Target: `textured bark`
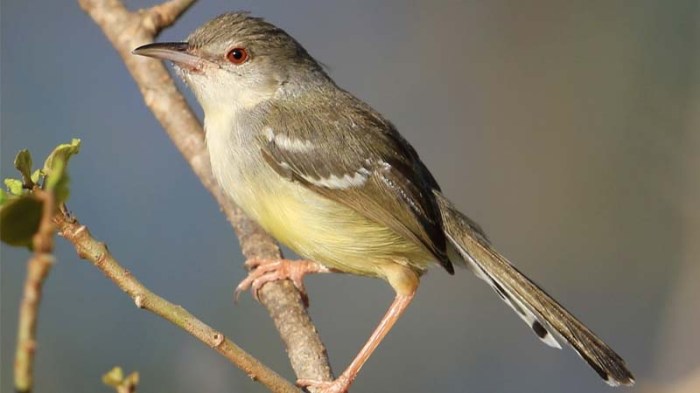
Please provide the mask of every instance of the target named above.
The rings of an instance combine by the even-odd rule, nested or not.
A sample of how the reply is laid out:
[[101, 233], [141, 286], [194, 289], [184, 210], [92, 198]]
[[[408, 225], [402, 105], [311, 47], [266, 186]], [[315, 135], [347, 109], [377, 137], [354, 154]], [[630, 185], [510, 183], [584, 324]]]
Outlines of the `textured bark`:
[[61, 235], [73, 244], [79, 256], [89, 261], [99, 269], [123, 291], [132, 298], [137, 307], [147, 310], [169, 321], [192, 335], [218, 352], [249, 375], [253, 379], [261, 383], [273, 392], [280, 393], [299, 393], [299, 389], [260, 362], [224, 336], [221, 332], [217, 331], [198, 319], [181, 306], [173, 304], [149, 290], [142, 284], [112, 256], [104, 243], [97, 241], [86, 227], [80, 224], [77, 220], [63, 212], [56, 215], [55, 220]]
[[[234, 228], [246, 258], [277, 258], [282, 254], [275, 242], [256, 224], [244, 215], [226, 196], [213, 178], [208, 152], [205, 145], [202, 127], [193, 112], [177, 89], [162, 62], [130, 54], [132, 50], [141, 45], [152, 42], [162, 29], [172, 24], [195, 1], [191, 0], [172, 0], [149, 9], [131, 12], [118, 0], [78, 0], [81, 6], [102, 30], [121, 57], [143, 95], [145, 103], [160, 123], [207, 190], [211, 193]], [[260, 300], [269, 312], [285, 344], [291, 364], [299, 379], [333, 380], [325, 349], [307, 312], [298, 291], [289, 281], [267, 283], [260, 291]]]
[[14, 374], [15, 390], [20, 393], [27, 393], [33, 390], [33, 370], [36, 346], [36, 333], [39, 309], [44, 283], [54, 263], [53, 250], [53, 244], [54, 226], [52, 222], [52, 216], [55, 204], [51, 193], [37, 189], [32, 192], [34, 196], [43, 202], [42, 216], [38, 232], [33, 237], [33, 253], [27, 264], [27, 276], [25, 280], [22, 300], [20, 304], [16, 354], [15, 353]]

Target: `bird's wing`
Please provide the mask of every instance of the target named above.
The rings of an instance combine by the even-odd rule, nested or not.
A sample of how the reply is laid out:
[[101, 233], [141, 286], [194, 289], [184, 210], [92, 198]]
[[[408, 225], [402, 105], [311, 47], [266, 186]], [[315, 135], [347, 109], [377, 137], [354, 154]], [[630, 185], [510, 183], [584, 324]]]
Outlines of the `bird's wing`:
[[270, 106], [266, 111], [259, 139], [262, 152], [268, 164], [282, 176], [297, 182], [326, 197], [349, 207], [371, 220], [385, 225], [404, 237], [415, 241], [435, 256], [448, 272], [453, 273], [453, 268], [446, 254], [446, 242], [438, 209], [432, 190], [438, 188], [437, 183], [409, 144], [399, 135], [394, 126], [366, 105], [348, 94], [333, 100], [290, 108], [286, 106]]

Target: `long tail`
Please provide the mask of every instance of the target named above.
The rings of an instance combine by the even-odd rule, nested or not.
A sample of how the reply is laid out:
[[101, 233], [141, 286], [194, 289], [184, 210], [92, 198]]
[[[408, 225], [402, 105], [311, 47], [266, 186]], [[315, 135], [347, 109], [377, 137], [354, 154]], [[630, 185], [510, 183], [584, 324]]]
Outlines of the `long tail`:
[[460, 212], [443, 196], [439, 192], [434, 191], [440, 208], [447, 239], [467, 265], [477, 276], [488, 283], [496, 292], [528, 325], [543, 342], [552, 347], [561, 348], [552, 332], [565, 339], [586, 362], [611, 386], [634, 384], [634, 379], [622, 358], [562, 306], [508, 262], [509, 261], [494, 249], [478, 225]]

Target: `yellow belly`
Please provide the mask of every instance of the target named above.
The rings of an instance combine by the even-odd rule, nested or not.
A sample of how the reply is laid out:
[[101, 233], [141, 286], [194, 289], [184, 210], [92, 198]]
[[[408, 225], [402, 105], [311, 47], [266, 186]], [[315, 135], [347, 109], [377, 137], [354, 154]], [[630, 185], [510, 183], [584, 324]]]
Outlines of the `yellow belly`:
[[417, 284], [417, 278], [433, 259], [432, 255], [414, 242], [406, 239], [387, 227], [364, 217], [350, 208], [335, 202], [282, 177], [268, 166], [255, 145], [255, 135], [231, 117], [230, 111], [207, 111], [205, 126], [213, 173], [226, 192], [246, 214], [257, 222], [271, 235], [304, 258], [316, 261], [331, 268], [348, 273], [385, 278], [398, 292], [409, 293]]
[[322, 196], [297, 184], [280, 177], [275, 173], [267, 173], [245, 179], [248, 187], [255, 192], [241, 193], [236, 202], [272, 236], [304, 258], [314, 260], [334, 269], [360, 275], [386, 277], [391, 265], [399, 264], [419, 272], [427, 268], [433, 257], [414, 242], [406, 239], [387, 227], [366, 218], [350, 208]]

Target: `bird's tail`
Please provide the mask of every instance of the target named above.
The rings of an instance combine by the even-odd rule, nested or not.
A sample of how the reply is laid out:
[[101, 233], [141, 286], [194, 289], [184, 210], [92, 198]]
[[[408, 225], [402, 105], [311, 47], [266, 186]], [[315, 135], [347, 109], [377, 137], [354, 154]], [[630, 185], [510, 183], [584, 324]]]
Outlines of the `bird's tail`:
[[553, 333], [567, 341], [576, 351], [608, 384], [613, 386], [634, 384], [634, 378], [621, 357], [556, 301], [518, 270], [504, 257], [494, 249], [478, 225], [456, 209], [443, 195], [435, 191], [442, 217], [445, 233], [450, 244], [459, 255], [459, 261], [463, 261], [477, 276], [489, 284], [494, 290], [528, 325], [545, 344], [557, 348], [561, 348]]

